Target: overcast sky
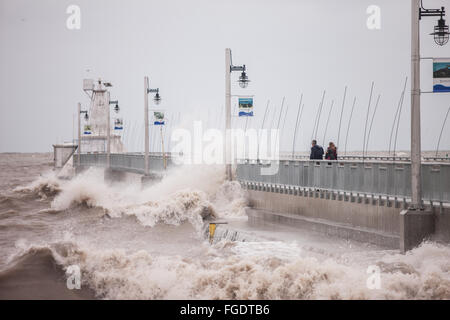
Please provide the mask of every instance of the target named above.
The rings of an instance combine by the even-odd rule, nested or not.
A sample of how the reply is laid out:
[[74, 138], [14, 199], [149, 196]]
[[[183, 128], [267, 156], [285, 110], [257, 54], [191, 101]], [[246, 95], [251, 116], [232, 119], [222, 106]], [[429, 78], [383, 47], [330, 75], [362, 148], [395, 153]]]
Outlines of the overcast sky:
[[[335, 101], [326, 139], [336, 141], [344, 86], [348, 86], [342, 129], [345, 132], [353, 98], [357, 97], [348, 143], [349, 150], [361, 150], [371, 82], [375, 81], [372, 105], [372, 111], [377, 95], [382, 94], [374, 121], [369, 150], [387, 150], [392, 123], [405, 78], [410, 76], [410, 22], [411, 0], [369, 0], [258, 0], [160, 0], [147, 1], [75, 0], [0, 0], [0, 152], [52, 151], [52, 143], [69, 141], [73, 138], [73, 117], [78, 102], [88, 106], [88, 100], [82, 89], [82, 78], [101, 78], [112, 82], [111, 99], [119, 99], [131, 149], [140, 147], [143, 109], [143, 76], [149, 75], [151, 87], [160, 87], [167, 119], [180, 113], [185, 122], [200, 118], [218, 119], [224, 105], [224, 48], [232, 48], [234, 64], [246, 64], [251, 84], [244, 92], [236, 85], [238, 74], [233, 74], [233, 93], [254, 95], [256, 117], [249, 121], [248, 127], [259, 127], [266, 104], [270, 98], [270, 118], [285, 95], [288, 114], [282, 135], [282, 149], [290, 149], [300, 93], [304, 94], [305, 111], [299, 129], [297, 148], [305, 150], [309, 145], [315, 116], [324, 88], [326, 93], [318, 137], [321, 144], [331, 101]], [[434, 150], [450, 99], [450, 94], [423, 94], [422, 99], [422, 149]], [[436, 23], [436, 18], [427, 18], [421, 21], [421, 53], [423, 57], [450, 57], [450, 44], [438, 48], [429, 34]], [[409, 79], [401, 117], [397, 149], [410, 150], [410, 84]], [[70, 30], [66, 27], [67, 7], [73, 3], [81, 8], [81, 30]], [[368, 16], [366, 10], [371, 4], [381, 7], [381, 30], [368, 30], [366, 23]], [[431, 63], [425, 60], [422, 64], [422, 90], [430, 90], [432, 83]], [[424, 7], [438, 8], [444, 4], [450, 13], [450, 0], [424, 0]], [[450, 123], [446, 125], [440, 148], [450, 149]], [[246, 119], [237, 119], [236, 125], [243, 127]], [[341, 131], [341, 146], [344, 138]]]

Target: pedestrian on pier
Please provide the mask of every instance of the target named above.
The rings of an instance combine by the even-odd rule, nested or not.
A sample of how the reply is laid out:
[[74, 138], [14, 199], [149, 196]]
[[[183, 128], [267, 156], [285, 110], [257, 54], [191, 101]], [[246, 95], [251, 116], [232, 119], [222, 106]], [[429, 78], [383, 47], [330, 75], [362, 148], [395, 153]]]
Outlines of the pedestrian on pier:
[[337, 160], [337, 149], [334, 143], [332, 142], [330, 142], [328, 147], [327, 150], [325, 157], [326, 160]]
[[316, 140], [312, 140], [312, 144], [310, 156], [310, 160], [323, 160], [324, 151], [322, 147], [318, 145]]

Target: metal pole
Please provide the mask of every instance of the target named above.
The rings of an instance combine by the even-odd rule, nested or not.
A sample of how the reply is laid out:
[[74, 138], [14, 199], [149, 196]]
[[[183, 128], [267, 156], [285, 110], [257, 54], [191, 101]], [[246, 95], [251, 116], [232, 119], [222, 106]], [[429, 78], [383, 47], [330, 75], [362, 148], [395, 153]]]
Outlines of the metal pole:
[[369, 142], [371, 132], [372, 128], [372, 127], [376, 113], [378, 106], [381, 95], [380, 93], [377, 98], [376, 104], [375, 105], [374, 112], [373, 112], [371, 120], [367, 137], [366, 146], [365, 148], [367, 153]]
[[166, 160], [164, 148], [164, 142], [162, 126], [160, 126], [161, 142], [161, 147], [163, 159], [163, 167], [165, 171], [166, 169]]
[[401, 117], [402, 108], [404, 99], [404, 94], [401, 99], [400, 105], [397, 122], [396, 127], [395, 138], [393, 146], [393, 161], [395, 162], [396, 158], [396, 154], [395, 156], [396, 151], [397, 139], [398, 135], [399, 125]]
[[315, 133], [315, 129], [317, 121], [318, 113], [320, 108], [320, 104], [319, 102], [318, 110], [317, 110], [314, 123], [311, 137], [310, 142], [311, 144], [311, 141], [315, 138], [314, 133]]
[[334, 100], [332, 100], [332, 101], [329, 114], [328, 115], [325, 128], [324, 132], [324, 136], [322, 145], [324, 146], [325, 144], [326, 135], [329, 122], [330, 118], [333, 108], [334, 104]]
[[77, 165], [80, 166], [81, 144], [81, 103], [78, 103], [78, 141], [77, 152], [78, 156], [77, 161]]
[[355, 95], [353, 102], [350, 115], [349, 118], [347, 129], [345, 143], [345, 155], [347, 155], [347, 144], [349, 131], [351, 123], [353, 113], [356, 101], [356, 97]]
[[318, 115], [316, 129], [315, 127], [314, 139], [317, 139], [318, 128], [320, 123], [320, 119], [322, 110], [323, 109], [324, 99], [326, 91], [324, 89], [324, 91], [321, 102]]
[[226, 174], [226, 180], [232, 181], [231, 153], [231, 131], [230, 133], [231, 127], [231, 49], [227, 48], [225, 50], [225, 152]]
[[111, 159], [110, 155], [111, 151], [110, 144], [110, 104], [109, 106], [110, 99], [110, 95], [109, 91], [106, 91], [106, 95], [107, 101], [106, 100], [107, 114], [107, 168], [110, 168], [111, 164]]
[[442, 134], [444, 131], [445, 123], [447, 122], [448, 114], [450, 111], [450, 105], [447, 110], [447, 113], [445, 114], [444, 123], [442, 123], [441, 133], [439, 135], [438, 143], [436, 147], [436, 154], [435, 156], [437, 159], [439, 150], [439, 145], [441, 142]]
[[287, 104], [285, 113], [283, 121], [282, 129], [280, 130], [284, 130], [286, 122], [286, 120], [289, 108], [289, 105]]
[[144, 167], [144, 173], [145, 175], [149, 175], [149, 162], [148, 164], [149, 158], [149, 124], [148, 103], [148, 87], [149, 83], [148, 81], [148, 77], [144, 77], [144, 114], [145, 136], [145, 144], [144, 148], [145, 152], [144, 161], [145, 162]]
[[411, 84], [411, 194], [412, 196], [411, 209], [422, 209], [421, 171], [421, 139], [420, 116], [420, 38], [419, 15], [420, 0], [412, 0], [411, 23], [411, 76], [412, 77]]
[[279, 130], [280, 124], [282, 113], [284, 107], [285, 97], [283, 97], [281, 107], [279, 116], [277, 124], [277, 130]]
[[339, 147], [340, 138], [341, 126], [343, 114], [345, 103], [347, 88], [347, 86], [345, 86], [343, 100], [342, 104], [340, 117], [339, 124], [338, 132], [337, 145]]
[[298, 124], [299, 120], [300, 110], [303, 109], [302, 106], [303, 94], [302, 92], [300, 99], [297, 115], [296, 119], [296, 123], [294, 131], [293, 141], [292, 150], [292, 159], [294, 159], [295, 148], [295, 144], [297, 129]]
[[261, 131], [258, 134], [257, 152], [257, 159], [259, 162], [259, 153], [260, 141], [260, 137], [261, 133], [264, 128], [264, 125], [265, 121], [269, 106], [270, 102], [270, 100], [268, 100], [267, 103], [263, 119], [261, 127]]
[[450, 110], [450, 105], [448, 109], [445, 117], [444, 120], [440, 133], [436, 149], [435, 157], [437, 158], [438, 156], [439, 147], [443, 131], [449, 114]]
[[363, 147], [362, 151], [363, 161], [364, 163], [365, 155], [365, 149], [367, 128], [368, 120], [370, 109], [371, 101], [373, 92], [374, 82], [372, 81], [370, 93], [368, 105], [367, 111], [365, 124], [364, 131]]
[[[394, 121], [391, 130], [389, 144], [389, 149], [388, 154], [390, 157], [392, 140], [395, 125], [397, 121], [397, 117], [400, 109], [403, 102], [404, 95], [406, 90], [406, 86], [408, 77], [406, 77], [404, 85], [403, 90], [401, 93], [400, 97], [394, 118]], [[394, 156], [395, 158], [395, 153]]]

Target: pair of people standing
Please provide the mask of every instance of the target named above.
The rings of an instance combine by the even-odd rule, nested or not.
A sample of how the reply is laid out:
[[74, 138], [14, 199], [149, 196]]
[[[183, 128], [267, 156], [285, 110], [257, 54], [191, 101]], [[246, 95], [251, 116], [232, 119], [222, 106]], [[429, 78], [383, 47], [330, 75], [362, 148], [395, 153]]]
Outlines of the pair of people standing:
[[[316, 140], [313, 140], [311, 149], [310, 158], [312, 160], [323, 160], [324, 151], [322, 147], [318, 145]], [[333, 142], [330, 142], [325, 155], [325, 159], [328, 160], [337, 160], [337, 149]]]

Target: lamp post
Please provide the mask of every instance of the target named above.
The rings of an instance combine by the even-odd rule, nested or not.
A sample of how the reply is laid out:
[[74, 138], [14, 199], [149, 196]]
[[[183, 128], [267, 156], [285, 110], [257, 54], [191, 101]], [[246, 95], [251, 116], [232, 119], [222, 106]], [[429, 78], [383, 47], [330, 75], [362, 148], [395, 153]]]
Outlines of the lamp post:
[[230, 133], [231, 125], [231, 73], [234, 71], [241, 71], [241, 75], [238, 81], [241, 88], [246, 88], [250, 81], [245, 73], [246, 69], [245, 65], [239, 66], [234, 66], [232, 63], [232, 58], [231, 49], [227, 48], [225, 50], [225, 117], [226, 121], [225, 126], [225, 151], [226, 173], [226, 179], [230, 181], [232, 180], [231, 153], [231, 131]]
[[80, 166], [81, 160], [80, 162], [81, 150], [81, 119], [80, 115], [83, 114], [85, 114], [85, 118], [86, 122], [89, 118], [88, 113], [89, 112], [85, 110], [81, 110], [81, 103], [78, 103], [78, 138], [77, 155], [78, 153], [77, 161], [77, 165]]
[[111, 137], [110, 122], [110, 105], [114, 104], [115, 105], [114, 110], [117, 114], [118, 113], [120, 109], [117, 100], [113, 101], [110, 100], [110, 92], [106, 90], [107, 108], [107, 168], [111, 167], [111, 141], [110, 135]]
[[153, 89], [149, 88], [149, 79], [146, 75], [144, 78], [144, 111], [145, 133], [145, 153], [144, 158], [145, 164], [144, 169], [144, 173], [147, 177], [149, 174], [149, 122], [148, 97], [148, 93], [155, 93], [154, 99], [153, 99], [155, 104], [157, 105], [161, 102], [161, 98], [159, 94], [159, 88]]
[[443, 18], [445, 14], [444, 6], [439, 9], [427, 9], [423, 8], [421, 0], [412, 0], [412, 9], [411, 18], [412, 20], [411, 45], [411, 132], [411, 204], [410, 209], [417, 210], [423, 209], [422, 199], [421, 176], [421, 144], [420, 111], [420, 27], [419, 22], [423, 16], [439, 16], [438, 26], [435, 27], [434, 37], [435, 42], [439, 45], [443, 45], [447, 43], [449, 34], [448, 29]]

